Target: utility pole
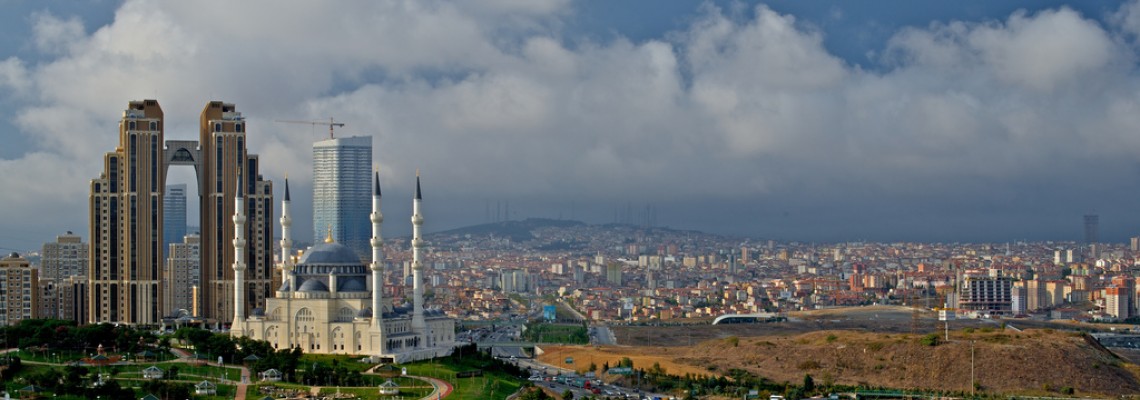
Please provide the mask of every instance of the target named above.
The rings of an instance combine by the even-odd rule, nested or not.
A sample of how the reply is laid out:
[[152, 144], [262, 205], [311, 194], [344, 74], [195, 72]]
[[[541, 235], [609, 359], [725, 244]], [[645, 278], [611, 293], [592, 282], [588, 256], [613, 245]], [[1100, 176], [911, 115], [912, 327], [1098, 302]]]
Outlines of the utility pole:
[[971, 385], [971, 393], [972, 395], [976, 394], [975, 369], [975, 354], [974, 345], [975, 341], [971, 339], [971, 382], [970, 387]]

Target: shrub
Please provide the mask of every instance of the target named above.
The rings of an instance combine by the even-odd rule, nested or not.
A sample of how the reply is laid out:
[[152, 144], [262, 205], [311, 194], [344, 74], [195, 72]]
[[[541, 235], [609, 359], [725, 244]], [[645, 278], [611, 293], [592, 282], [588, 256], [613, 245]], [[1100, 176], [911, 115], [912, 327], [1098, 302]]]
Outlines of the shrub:
[[920, 343], [924, 345], [933, 347], [938, 345], [942, 341], [938, 334], [933, 333], [925, 336], [920, 339]]

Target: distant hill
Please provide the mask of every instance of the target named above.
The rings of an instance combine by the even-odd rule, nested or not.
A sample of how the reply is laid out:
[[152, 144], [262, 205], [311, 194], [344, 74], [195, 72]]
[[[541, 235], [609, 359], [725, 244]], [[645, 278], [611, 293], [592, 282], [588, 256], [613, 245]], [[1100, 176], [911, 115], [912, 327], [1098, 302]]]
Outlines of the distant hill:
[[493, 235], [497, 237], [504, 237], [516, 242], [523, 242], [536, 239], [532, 231], [543, 228], [565, 228], [586, 226], [585, 222], [569, 220], [561, 220], [538, 218], [529, 218], [521, 221], [507, 221], [482, 224], [433, 233], [432, 235]]

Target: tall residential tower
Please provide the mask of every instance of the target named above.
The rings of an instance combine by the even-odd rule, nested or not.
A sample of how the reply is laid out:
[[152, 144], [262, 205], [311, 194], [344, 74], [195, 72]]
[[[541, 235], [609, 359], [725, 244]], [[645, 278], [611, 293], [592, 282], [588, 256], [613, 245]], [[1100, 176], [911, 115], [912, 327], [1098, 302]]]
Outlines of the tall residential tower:
[[369, 222], [371, 185], [370, 178], [372, 166], [372, 138], [368, 136], [327, 139], [313, 144], [313, 217], [314, 243], [321, 243], [330, 229], [334, 239], [353, 250], [359, 257], [364, 258], [371, 256], [370, 240], [372, 234]]
[[91, 181], [90, 212], [91, 259], [88, 274], [88, 322], [109, 322], [133, 324], [154, 324], [173, 310], [165, 310], [163, 279], [166, 247], [164, 237], [165, 177], [171, 165], [192, 166], [196, 172], [201, 212], [199, 317], [229, 322], [235, 308], [233, 254], [235, 196], [239, 181], [245, 194], [242, 209], [249, 218], [244, 227], [249, 246], [242, 261], [249, 267], [243, 287], [245, 303], [238, 306], [246, 310], [269, 295], [273, 278], [272, 259], [272, 183], [259, 175], [259, 157], [247, 153], [245, 120], [232, 103], [210, 101], [201, 113], [199, 141], [183, 140], [163, 141], [163, 111], [156, 100], [131, 101], [120, 122], [118, 148], [104, 155], [104, 167], [100, 177]]

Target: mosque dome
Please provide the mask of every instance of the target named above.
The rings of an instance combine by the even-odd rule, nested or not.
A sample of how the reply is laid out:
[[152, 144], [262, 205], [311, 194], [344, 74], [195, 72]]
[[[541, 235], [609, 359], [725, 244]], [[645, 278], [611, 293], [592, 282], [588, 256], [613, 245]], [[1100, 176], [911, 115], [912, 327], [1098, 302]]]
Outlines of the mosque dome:
[[354, 276], [342, 280], [338, 280], [338, 286], [337, 290], [343, 292], [363, 292], [367, 291], [366, 283], [363, 277], [359, 276]]
[[299, 286], [298, 291], [305, 292], [328, 292], [328, 288], [326, 284], [317, 279], [308, 279], [303, 283]]
[[328, 242], [318, 244], [313, 246], [304, 253], [299, 261], [300, 265], [362, 265], [362, 263], [357, 255], [348, 247], [335, 242]]

